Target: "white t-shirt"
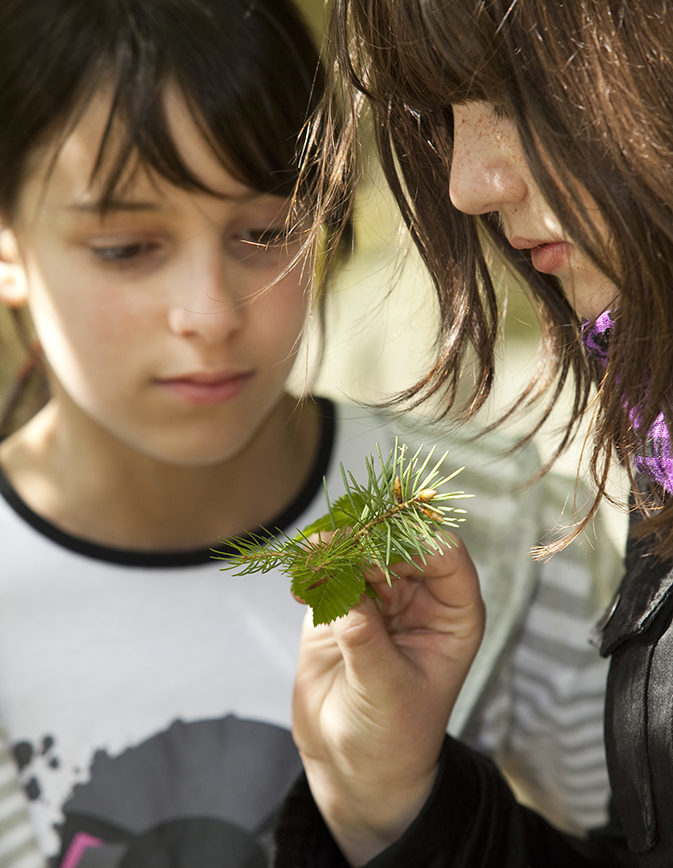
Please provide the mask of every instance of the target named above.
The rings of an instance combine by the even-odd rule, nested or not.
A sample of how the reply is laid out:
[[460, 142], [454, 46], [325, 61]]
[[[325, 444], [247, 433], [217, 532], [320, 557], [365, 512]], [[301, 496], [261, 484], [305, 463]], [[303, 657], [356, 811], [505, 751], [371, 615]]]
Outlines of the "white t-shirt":
[[[0, 718], [8, 729], [41, 846], [50, 857], [61, 852], [65, 868], [82, 865], [86, 851], [102, 865], [105, 842], [116, 838], [115, 850], [153, 846], [151, 829], [172, 822], [176, 828], [160, 835], [197, 840], [202, 851], [208, 837], [226, 852], [239, 848], [256, 866], [260, 840], [265, 840], [278, 803], [300, 768], [289, 730], [299, 632], [305, 610], [289, 594], [289, 578], [276, 572], [240, 578], [222, 570], [209, 550], [180, 554], [123, 552], [83, 542], [47, 524], [23, 504], [4, 479], [0, 504], [0, 600]], [[325, 406], [321, 452], [304, 491], [273, 524], [292, 533], [324, 513], [323, 474], [331, 491], [343, 491], [338, 462], [357, 469], [374, 449], [380, 429], [371, 412], [344, 407], [335, 426], [331, 406]]]
[[[276, 572], [239, 578], [221, 571], [210, 550], [179, 554], [126, 552], [93, 545], [63, 533], [33, 514], [4, 480], [0, 479], [0, 600], [0, 718], [8, 732], [41, 848], [61, 868], [145, 867], [148, 852], [157, 866], [263, 868], [276, 809], [301, 767], [289, 733], [298, 641], [304, 610], [289, 594], [289, 578]], [[520, 683], [520, 636], [546, 582], [545, 568], [533, 565], [526, 552], [539, 538], [552, 506], [540, 486], [523, 502], [509, 492], [510, 483], [532, 473], [537, 456], [499, 460], [489, 442], [475, 445], [451, 440], [448, 467], [470, 462], [455, 486], [479, 494], [465, 505], [480, 518], [463, 526], [488, 596], [498, 608], [481, 652], [482, 664], [471, 672], [453, 723], [453, 732], [469, 731], [471, 742], [504, 759], [517, 735], [504, 723], [515, 719], [515, 691], [508, 690], [505, 706], [496, 685]], [[333, 498], [343, 491], [339, 462], [356, 475], [379, 443], [385, 455], [394, 441], [397, 426], [372, 410], [321, 402], [324, 418], [321, 451], [306, 488], [273, 524], [291, 534], [324, 513], [323, 475]], [[578, 698], [590, 724], [593, 758], [600, 766], [586, 787], [599, 807], [607, 790], [600, 735], [603, 664], [586, 644], [585, 632], [595, 612], [589, 563], [559, 556], [550, 584], [571, 569], [573, 606], [581, 598], [586, 619], [560, 625], [563, 644], [582, 648], [572, 659], [545, 665], [544, 678], [566, 685], [558, 701], [562, 710]], [[547, 730], [556, 723], [548, 695], [540, 698], [544, 755], [528, 757], [530, 790], [545, 789], [544, 771], [555, 754]], [[577, 799], [577, 780], [568, 780], [549, 795], [562, 816]], [[585, 670], [585, 657], [600, 665], [589, 684], [580, 677], [575, 698], [571, 674]], [[523, 728], [538, 725], [527, 703]], [[560, 591], [552, 586], [554, 606]]]

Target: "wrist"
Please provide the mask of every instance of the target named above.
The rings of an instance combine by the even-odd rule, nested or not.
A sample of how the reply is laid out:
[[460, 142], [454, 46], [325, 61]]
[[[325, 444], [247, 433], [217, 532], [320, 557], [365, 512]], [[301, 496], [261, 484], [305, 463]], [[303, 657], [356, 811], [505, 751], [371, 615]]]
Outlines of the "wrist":
[[337, 774], [332, 764], [309, 760], [303, 756], [306, 773], [313, 797], [335, 841], [351, 865], [362, 866], [399, 839], [415, 820], [425, 804], [433, 788], [437, 773], [437, 764], [424, 772], [416, 771], [412, 778], [405, 780], [399, 777], [374, 779], [356, 772], [349, 774]]

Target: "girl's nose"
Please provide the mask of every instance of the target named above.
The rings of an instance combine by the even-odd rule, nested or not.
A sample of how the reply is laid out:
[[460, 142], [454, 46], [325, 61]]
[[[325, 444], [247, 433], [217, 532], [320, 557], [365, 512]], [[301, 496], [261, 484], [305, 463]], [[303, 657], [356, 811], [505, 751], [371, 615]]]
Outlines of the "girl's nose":
[[527, 194], [526, 163], [515, 125], [508, 118], [497, 117], [489, 103], [473, 102], [454, 107], [454, 139], [449, 191], [452, 203], [459, 211], [475, 215], [502, 210], [510, 206], [520, 204]]
[[169, 328], [175, 333], [182, 336], [199, 338], [207, 343], [215, 343], [225, 341], [241, 329], [245, 318], [246, 300], [233, 291], [231, 275], [227, 275], [227, 270], [220, 261], [207, 261], [186, 270], [182, 289], [175, 294], [168, 313]]

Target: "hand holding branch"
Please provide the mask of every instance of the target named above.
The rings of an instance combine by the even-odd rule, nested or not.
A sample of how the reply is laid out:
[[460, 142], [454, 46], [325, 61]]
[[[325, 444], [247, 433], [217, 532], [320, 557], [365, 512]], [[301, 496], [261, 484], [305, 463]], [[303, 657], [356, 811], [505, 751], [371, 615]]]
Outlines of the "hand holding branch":
[[313, 626], [309, 616], [305, 621], [294, 700], [294, 738], [300, 750], [314, 798], [345, 855], [358, 866], [394, 841], [413, 820], [429, 794], [434, 781], [436, 764], [451, 710], [480, 643], [484, 625], [484, 610], [474, 566], [463, 544], [454, 542], [415, 565], [406, 562], [394, 566], [398, 578], [389, 586], [383, 573], [366, 576], [381, 597], [382, 606], [365, 597], [349, 614], [327, 625]]

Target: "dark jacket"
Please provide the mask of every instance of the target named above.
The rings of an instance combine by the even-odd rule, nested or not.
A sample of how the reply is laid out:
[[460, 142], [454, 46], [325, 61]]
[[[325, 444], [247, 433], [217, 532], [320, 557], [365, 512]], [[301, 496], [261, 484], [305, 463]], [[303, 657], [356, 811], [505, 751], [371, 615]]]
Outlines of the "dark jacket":
[[[643, 543], [628, 544], [625, 575], [611, 612], [601, 627], [600, 652], [611, 657], [606, 703], [606, 749], [613, 793], [612, 824], [582, 839], [560, 833], [534, 812], [519, 805], [493, 763], [447, 736], [434, 789], [420, 815], [400, 840], [367, 864], [367, 868], [587, 868], [673, 868], [673, 599], [673, 563], [654, 560]], [[305, 778], [301, 778], [289, 795], [277, 831], [276, 868], [342, 868], [348, 864], [335, 845], [312, 800]]]

